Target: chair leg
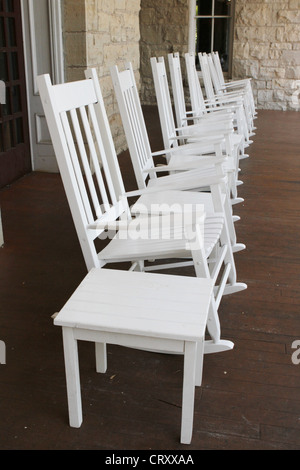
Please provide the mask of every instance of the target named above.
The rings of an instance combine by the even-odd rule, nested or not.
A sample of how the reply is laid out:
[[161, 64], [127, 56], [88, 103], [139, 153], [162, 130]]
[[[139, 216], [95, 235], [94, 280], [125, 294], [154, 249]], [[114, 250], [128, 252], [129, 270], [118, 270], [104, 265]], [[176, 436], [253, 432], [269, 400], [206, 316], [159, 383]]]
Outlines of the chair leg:
[[190, 444], [192, 438], [193, 422], [194, 409], [195, 387], [196, 372], [197, 352], [197, 343], [186, 341], [184, 349], [184, 364], [183, 381], [182, 404], [181, 433], [181, 437], [180, 442], [183, 444]]
[[81, 399], [80, 382], [77, 341], [74, 337], [72, 328], [62, 327], [65, 364], [67, 390], [69, 417], [69, 422], [71, 427], [79, 428], [82, 423], [82, 408]]
[[201, 386], [202, 384], [203, 368], [204, 348], [204, 341], [202, 341], [197, 343], [197, 355], [196, 368], [196, 372], [195, 385], [197, 386]]
[[107, 369], [107, 353], [106, 344], [104, 343], [96, 343], [95, 346], [96, 366], [96, 371], [99, 373], [105, 373]]

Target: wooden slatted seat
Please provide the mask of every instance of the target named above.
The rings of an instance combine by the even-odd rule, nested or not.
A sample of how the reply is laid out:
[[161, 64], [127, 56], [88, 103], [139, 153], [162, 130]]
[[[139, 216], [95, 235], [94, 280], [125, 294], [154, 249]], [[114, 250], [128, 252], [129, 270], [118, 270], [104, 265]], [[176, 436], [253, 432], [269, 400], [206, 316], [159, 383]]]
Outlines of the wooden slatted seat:
[[[59, 313], [55, 316], [54, 324], [62, 327], [63, 335], [70, 426], [79, 428], [83, 421], [78, 356], [78, 340], [98, 342], [97, 371], [104, 373], [107, 368], [106, 350], [102, 346], [102, 355], [98, 354], [102, 345], [107, 343], [137, 348], [147, 348], [179, 353], [184, 355], [181, 432], [180, 442], [184, 444], [190, 444], [192, 438], [195, 385], [200, 386], [202, 377], [203, 352], [204, 338], [213, 284], [212, 280], [169, 275], [140, 273], [124, 271], [92, 269]], [[97, 398], [101, 399], [101, 393]]]

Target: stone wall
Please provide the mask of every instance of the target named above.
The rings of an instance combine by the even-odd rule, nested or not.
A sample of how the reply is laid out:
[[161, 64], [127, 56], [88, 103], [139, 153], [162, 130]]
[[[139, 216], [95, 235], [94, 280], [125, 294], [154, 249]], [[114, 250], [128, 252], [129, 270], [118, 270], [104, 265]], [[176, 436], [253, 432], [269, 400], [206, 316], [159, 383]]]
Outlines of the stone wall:
[[[233, 60], [233, 78], [251, 77], [258, 108], [284, 110], [300, 110], [300, 0], [236, 0], [235, 30]], [[166, 57], [168, 53], [178, 51], [181, 55], [188, 50], [188, 14], [189, 0], [141, 0], [141, 12], [140, 16], [141, 32], [141, 68], [142, 84], [141, 95], [143, 102], [151, 104], [155, 103], [155, 97], [150, 62], [152, 56], [162, 56]]]
[[[144, 104], [156, 104], [150, 61], [151, 56], [166, 56], [170, 52], [180, 52], [181, 55], [188, 50], [189, 12], [189, 0], [63, 0], [63, 7], [66, 80], [74, 80], [83, 78], [85, 68], [89, 66], [97, 68], [105, 103], [118, 153], [127, 147], [109, 72], [109, 66], [116, 64], [122, 69], [126, 61], [132, 61], [138, 83], [141, 81], [141, 99]], [[300, 0], [236, 0], [235, 37], [234, 41], [233, 78], [252, 76], [254, 91], [259, 108], [284, 110], [289, 109], [300, 110], [299, 102], [300, 94]]]
[[95, 67], [98, 73], [100, 84], [116, 147], [118, 153], [127, 147], [122, 125], [110, 75], [110, 67], [117, 64], [121, 71], [126, 61], [132, 62], [138, 84], [139, 82], [140, 54], [139, 46], [140, 36], [139, 20], [140, 0], [64, 0], [63, 4], [64, 12], [64, 38], [66, 81], [78, 80], [84, 78], [84, 70], [88, 67]]
[[[188, 34], [189, 4], [188, 0], [141, 0], [140, 24], [141, 34], [140, 48], [141, 52], [141, 63], [140, 70], [142, 79], [141, 94], [142, 101], [146, 104], [156, 104], [152, 73], [150, 63], [150, 58], [163, 56], [167, 62], [167, 54], [173, 52], [186, 52], [188, 49]], [[169, 66], [166, 64], [167, 70]]]
[[86, 25], [85, 4], [85, 0], [65, 0], [62, 2], [63, 8], [63, 29], [64, 51], [65, 73], [65, 80], [70, 81], [83, 78], [84, 71], [86, 67], [87, 60], [86, 53]]
[[247, 76], [253, 78], [253, 86], [258, 108], [284, 110], [299, 110], [300, 86], [300, 0], [236, 0], [236, 9], [233, 72], [234, 77], [242, 77]]

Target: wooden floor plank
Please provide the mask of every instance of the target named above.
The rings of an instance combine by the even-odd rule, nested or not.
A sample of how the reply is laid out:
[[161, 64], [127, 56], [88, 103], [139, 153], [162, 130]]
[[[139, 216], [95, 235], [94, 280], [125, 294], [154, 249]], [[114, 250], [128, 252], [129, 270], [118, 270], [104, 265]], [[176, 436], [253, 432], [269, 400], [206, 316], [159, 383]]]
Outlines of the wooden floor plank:
[[[245, 201], [234, 207], [234, 212], [242, 218], [236, 225], [238, 240], [246, 244], [246, 250], [236, 254], [238, 280], [248, 283], [248, 290], [223, 298], [220, 313], [223, 337], [235, 342], [233, 351], [205, 357], [203, 386], [196, 391], [193, 441], [189, 447], [179, 444], [183, 358], [109, 346], [107, 374], [95, 374], [93, 345], [79, 344], [84, 420], [80, 430], [70, 429], [68, 423], [61, 330], [53, 325], [51, 315], [62, 307], [86, 273], [84, 262], [59, 175], [33, 172], [0, 192], [0, 199], [5, 245], [0, 251], [0, 340], [5, 341], [7, 350], [7, 364], [0, 366], [0, 449], [42, 449], [145, 450], [150, 449], [179, 451], [212, 449], [257, 450], [300, 450], [300, 366], [292, 363], [292, 342], [300, 337], [299, 303], [300, 299], [300, 158], [299, 113], [259, 110], [256, 135], [248, 152], [250, 157], [240, 162], [240, 179], [245, 183], [237, 189]], [[153, 152], [162, 147], [157, 108], [144, 107]], [[119, 159], [127, 191], [136, 186], [128, 153], [124, 152]], [[180, 274], [191, 275], [187, 268]]]

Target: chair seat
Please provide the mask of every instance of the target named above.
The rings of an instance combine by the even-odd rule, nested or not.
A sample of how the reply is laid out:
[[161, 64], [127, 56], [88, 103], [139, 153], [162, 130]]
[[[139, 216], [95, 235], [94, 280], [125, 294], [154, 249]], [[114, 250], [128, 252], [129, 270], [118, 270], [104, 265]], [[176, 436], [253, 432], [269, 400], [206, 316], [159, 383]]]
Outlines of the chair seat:
[[204, 338], [213, 288], [213, 282], [209, 279], [157, 274], [151, 274], [94, 268], [88, 274], [59, 313], [55, 316], [54, 324], [62, 327], [63, 335], [64, 351], [70, 426], [77, 428], [81, 426], [83, 418], [81, 396], [77, 340], [96, 342], [96, 357], [97, 371], [105, 373], [107, 369], [106, 343], [135, 348], [155, 348], [164, 352], [177, 352], [183, 354], [183, 378], [181, 424], [181, 443], [189, 445], [192, 439], [195, 385], [201, 386]]
[[[235, 158], [231, 156], [227, 156], [226, 160], [225, 161], [222, 165], [225, 173], [236, 171]], [[184, 157], [186, 162], [187, 168], [188, 169], [192, 167], [193, 163], [197, 163], [202, 157], [197, 155], [188, 155]], [[182, 156], [180, 155], [176, 155], [176, 154], [171, 157], [169, 164], [174, 165], [182, 165], [184, 160]], [[215, 167], [213, 166], [212, 165], [211, 170], [208, 166], [204, 171], [209, 171], [208, 175], [209, 174], [215, 172]], [[212, 155], [212, 159], [214, 158]], [[205, 174], [204, 172], [202, 173]]]
[[212, 293], [213, 285], [212, 281], [207, 279], [170, 275], [164, 275], [94, 268], [88, 274], [70, 298], [54, 320], [54, 324], [59, 326], [97, 330], [128, 334], [197, 341], [203, 338], [206, 325], [209, 305]]
[[[98, 255], [99, 259], [107, 262], [118, 261], [132, 261], [152, 259], [182, 258], [191, 256], [191, 252], [188, 246], [182, 227], [170, 229], [169, 226], [160, 233], [150, 228], [148, 233], [144, 232], [140, 236], [138, 231], [133, 235], [139, 238], [134, 240], [132, 236], [125, 239], [124, 233], [120, 232], [121, 236], [118, 233], [102, 251]], [[210, 255], [212, 250], [219, 240], [224, 224], [224, 219], [221, 214], [216, 216], [206, 216], [204, 224], [204, 249], [206, 257]]]
[[[215, 211], [211, 192], [185, 191], [179, 191], [173, 190], [171, 191], [164, 191], [152, 192], [149, 194], [146, 193], [139, 197], [138, 201], [131, 207], [131, 213], [134, 214], [136, 213], [141, 214], [145, 212], [154, 214], [156, 206], [162, 213], [164, 204], [168, 212], [170, 207], [180, 206], [182, 209], [187, 210], [192, 206], [203, 205], [203, 209], [207, 216], [214, 215]], [[226, 197], [224, 193], [221, 196], [223, 206], [224, 206]]]
[[[230, 137], [232, 145], [237, 146], [238, 146], [242, 143], [244, 136], [235, 132], [230, 135]], [[200, 130], [201, 128], [201, 124], [197, 125], [197, 124], [190, 126], [187, 127], [187, 135], [188, 133], [191, 139], [196, 137], [197, 135], [197, 127], [199, 126]], [[212, 152], [215, 150], [214, 149], [213, 145], [207, 145], [206, 152]], [[223, 150], [225, 150], [225, 146], [223, 143]], [[192, 142], [192, 139], [191, 141], [188, 142]]]

